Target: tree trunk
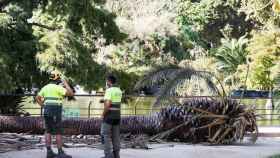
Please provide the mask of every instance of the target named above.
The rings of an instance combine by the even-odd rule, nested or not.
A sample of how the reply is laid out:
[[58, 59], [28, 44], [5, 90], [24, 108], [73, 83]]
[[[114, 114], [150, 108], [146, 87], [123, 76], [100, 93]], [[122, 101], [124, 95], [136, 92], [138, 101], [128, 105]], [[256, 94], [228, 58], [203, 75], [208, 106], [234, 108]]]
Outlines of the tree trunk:
[[[160, 111], [148, 116], [134, 116], [122, 117], [121, 124], [121, 133], [143, 134], [154, 135], [167, 131], [169, 132], [163, 134], [165, 138], [174, 140], [174, 139], [186, 142], [191, 142], [195, 143], [202, 142], [208, 142], [217, 144], [224, 143], [230, 143], [238, 140], [242, 140], [246, 132], [254, 132], [257, 130], [256, 119], [253, 109], [246, 110], [245, 106], [239, 105], [237, 101], [231, 100], [196, 99], [192, 99], [185, 101], [184, 105], [179, 106], [174, 105], [164, 108]], [[0, 116], [0, 132], [7, 132], [26, 133], [41, 134], [44, 132], [43, 125], [43, 119], [39, 117], [20, 117]], [[65, 134], [70, 135], [82, 134], [91, 135], [95, 135], [100, 133], [100, 128], [102, 120], [98, 118], [93, 118], [91, 119], [68, 119], [63, 121], [63, 125]]]
[[[44, 122], [42, 117], [31, 117], [9, 116], [0, 116], [0, 132], [23, 133], [40, 134], [44, 134]], [[121, 132], [124, 133], [140, 134], [145, 133], [150, 135], [155, 134], [159, 131], [159, 121], [155, 114], [150, 116], [135, 116], [123, 117], [122, 120]], [[96, 135], [100, 134], [100, 129], [102, 121], [100, 118], [83, 119], [81, 118], [73, 119], [69, 119], [63, 120], [64, 135], [74, 135], [83, 134], [92, 135]]]

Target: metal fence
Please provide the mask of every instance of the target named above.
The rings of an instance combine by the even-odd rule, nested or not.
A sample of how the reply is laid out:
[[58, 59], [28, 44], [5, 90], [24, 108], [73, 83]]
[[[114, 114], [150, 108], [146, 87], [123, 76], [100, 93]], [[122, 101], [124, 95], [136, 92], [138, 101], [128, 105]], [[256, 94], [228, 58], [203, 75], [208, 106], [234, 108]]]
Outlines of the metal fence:
[[[103, 98], [103, 94], [99, 94], [95, 95], [75, 95], [76, 101], [65, 102], [64, 111], [67, 117], [87, 117], [87, 118], [100, 116], [103, 110], [103, 106], [99, 101]], [[135, 115], [145, 115], [155, 111], [159, 111], [161, 108], [153, 108], [149, 105], [154, 101], [155, 97], [153, 96], [136, 96], [128, 95], [124, 98], [132, 98], [132, 102], [122, 105], [122, 116]], [[256, 110], [258, 115], [258, 121], [279, 121], [275, 123], [280, 125], [279, 116], [280, 118], [280, 113], [278, 110], [274, 110], [272, 107], [268, 107], [265, 105], [268, 99], [272, 98], [250, 98], [242, 98], [241, 102], [249, 105], [256, 106]], [[42, 116], [43, 110], [36, 104], [34, 99], [35, 95], [31, 94], [26, 95], [12, 95], [15, 96], [21, 96], [26, 98], [27, 102], [24, 103], [28, 105], [23, 106], [23, 110], [27, 111], [31, 116]], [[195, 97], [198, 98], [215, 98], [218, 96], [190, 96], [186, 97], [176, 97], [182, 99], [186, 99]], [[241, 99], [236, 97], [235, 99]]]
[[[79, 115], [74, 115], [76, 114], [65, 116], [68, 117], [82, 117], [86, 118], [95, 117], [101, 116], [102, 111], [103, 113], [103, 108], [102, 103], [98, 102], [105, 96], [101, 94], [99, 95], [75, 95], [76, 101], [74, 101], [74, 107], [69, 107], [67, 106], [69, 102], [67, 101], [65, 102], [64, 107], [64, 111], [71, 110], [79, 109], [80, 113]], [[149, 107], [149, 108], [137, 105], [134, 102], [129, 105], [126, 102], [125, 107], [123, 104], [121, 109], [122, 111], [122, 116], [139, 115], [145, 115], [151, 112], [158, 111], [162, 108], [153, 108]], [[37, 107], [34, 103], [34, 106], [30, 107], [23, 107], [22, 109], [28, 112], [32, 116], [42, 116], [43, 112], [43, 109], [37, 105]], [[150, 99], [155, 97], [153, 96], [125, 96], [125, 98], [140, 98], [145, 99], [150, 98]], [[88, 102], [86, 103], [78, 100], [81, 100], [81, 98], [87, 98]], [[23, 95], [26, 97], [36, 97], [33, 95]], [[36, 112], [29, 112], [33, 110], [38, 111]], [[135, 104], [133, 105], [132, 106], [131, 104]]]

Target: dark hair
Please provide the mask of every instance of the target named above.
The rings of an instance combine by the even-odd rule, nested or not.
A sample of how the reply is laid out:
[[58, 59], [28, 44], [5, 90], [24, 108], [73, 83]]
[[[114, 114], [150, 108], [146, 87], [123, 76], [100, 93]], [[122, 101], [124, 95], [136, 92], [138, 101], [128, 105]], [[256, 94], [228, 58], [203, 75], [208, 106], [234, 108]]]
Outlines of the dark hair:
[[54, 80], [50, 79], [49, 82], [50, 83], [58, 85], [62, 83], [62, 80], [60, 79]]
[[115, 84], [117, 80], [115, 76], [111, 75], [108, 75], [106, 79], [109, 81], [113, 84]]

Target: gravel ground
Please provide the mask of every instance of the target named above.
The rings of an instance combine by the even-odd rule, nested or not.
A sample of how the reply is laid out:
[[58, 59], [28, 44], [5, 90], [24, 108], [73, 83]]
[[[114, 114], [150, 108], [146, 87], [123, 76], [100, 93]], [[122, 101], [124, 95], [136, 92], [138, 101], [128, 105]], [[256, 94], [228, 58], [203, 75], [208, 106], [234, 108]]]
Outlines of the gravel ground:
[[[173, 157], [180, 158], [239, 158], [265, 158], [268, 156], [280, 153], [280, 138], [263, 138], [259, 138], [256, 144], [245, 143], [225, 146], [224, 145], [216, 146], [211, 146], [199, 144], [200, 145], [180, 144], [176, 143], [162, 144], [158, 144], [150, 145], [151, 149], [147, 150], [139, 149], [125, 149], [121, 151], [121, 157], [124, 158], [169, 158]], [[65, 149], [67, 153], [72, 155], [75, 158], [99, 158], [103, 156], [103, 151], [99, 149], [85, 148], [73, 148], [69, 149]], [[35, 149], [36, 150], [19, 151], [0, 154], [0, 158], [45, 158], [45, 150]]]

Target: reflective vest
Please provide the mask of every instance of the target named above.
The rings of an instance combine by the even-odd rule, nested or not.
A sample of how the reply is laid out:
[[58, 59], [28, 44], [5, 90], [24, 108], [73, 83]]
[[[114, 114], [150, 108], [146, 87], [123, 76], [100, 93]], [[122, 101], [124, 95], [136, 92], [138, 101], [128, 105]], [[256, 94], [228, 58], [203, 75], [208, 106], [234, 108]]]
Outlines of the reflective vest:
[[112, 87], [108, 89], [107, 89], [105, 93], [104, 100], [110, 100], [112, 103], [110, 108], [109, 109], [109, 110], [104, 117], [104, 121], [106, 122], [110, 122], [112, 120], [119, 120], [120, 118], [120, 111], [122, 95], [122, 92], [119, 87]]
[[62, 102], [64, 97], [66, 93], [66, 89], [59, 85], [58, 85], [51, 83], [43, 87], [39, 93], [38, 94], [38, 95], [43, 97], [44, 99], [44, 104], [47, 105], [62, 105]]

